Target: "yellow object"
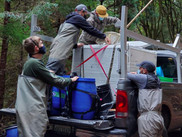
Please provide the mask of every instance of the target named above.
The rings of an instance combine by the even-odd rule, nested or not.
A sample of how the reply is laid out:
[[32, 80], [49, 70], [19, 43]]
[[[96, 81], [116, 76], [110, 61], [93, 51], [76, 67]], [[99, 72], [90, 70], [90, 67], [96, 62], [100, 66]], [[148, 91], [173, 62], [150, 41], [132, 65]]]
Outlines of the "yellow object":
[[100, 5], [96, 7], [96, 11], [100, 18], [101, 17], [103, 18], [108, 17], [108, 15], [106, 7], [102, 5]]

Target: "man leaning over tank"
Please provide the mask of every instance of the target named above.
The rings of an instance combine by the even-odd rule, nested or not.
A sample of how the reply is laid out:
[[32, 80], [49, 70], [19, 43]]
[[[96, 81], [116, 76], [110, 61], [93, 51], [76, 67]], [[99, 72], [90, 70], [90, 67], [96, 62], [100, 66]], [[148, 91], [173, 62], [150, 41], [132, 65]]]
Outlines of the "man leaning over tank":
[[110, 40], [106, 37], [106, 35], [102, 33], [93, 27], [86, 21], [85, 17], [88, 13], [87, 8], [84, 4], [80, 4], [75, 8], [75, 12], [73, 12], [68, 15], [67, 15], [66, 19], [64, 23], [60, 25], [59, 31], [57, 35], [53, 41], [50, 48], [50, 53], [46, 67], [50, 70], [56, 73], [56, 74], [60, 74], [64, 72], [65, 64], [66, 64], [66, 60], [70, 55], [73, 48], [74, 47], [81, 47], [85, 44], [81, 43], [77, 43], [79, 37], [80, 29], [84, 30], [85, 31], [91, 35], [93, 35], [98, 38], [103, 39], [105, 39], [106, 43], [110, 44]]

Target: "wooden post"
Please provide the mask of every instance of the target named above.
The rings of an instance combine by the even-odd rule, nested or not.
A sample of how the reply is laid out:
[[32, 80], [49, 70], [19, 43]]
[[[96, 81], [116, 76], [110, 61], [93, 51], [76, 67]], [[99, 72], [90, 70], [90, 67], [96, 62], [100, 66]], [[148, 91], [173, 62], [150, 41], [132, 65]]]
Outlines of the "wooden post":
[[153, 0], [150, 0], [144, 8], [131, 20], [126, 27], [128, 28], [139, 15], [144, 11]]

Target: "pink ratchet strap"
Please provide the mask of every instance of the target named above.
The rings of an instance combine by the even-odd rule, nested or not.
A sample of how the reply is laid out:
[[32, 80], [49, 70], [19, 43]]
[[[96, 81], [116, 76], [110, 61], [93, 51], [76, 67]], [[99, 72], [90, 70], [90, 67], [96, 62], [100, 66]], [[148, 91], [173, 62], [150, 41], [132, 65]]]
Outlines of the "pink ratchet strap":
[[77, 66], [75, 67], [78, 68], [79, 67], [89, 60], [94, 56], [104, 49], [108, 47], [108, 45], [105, 46], [99, 50], [89, 57], [87, 59]]
[[[109, 79], [100, 61], [97, 55], [94, 55], [99, 64], [107, 79]], [[93, 45], [90, 45], [91, 51], [92, 49], [93, 55], [95, 52], [95, 51], [92, 46]]]
[[[92, 46], [93, 45], [90, 45], [91, 51], [92, 49], [93, 54], [98, 62], [101, 68], [105, 75], [107, 79], [109, 79], [100, 61], [98, 57], [95, 53], [96, 53]], [[111, 87], [115, 94], [116, 96], [116, 93], [114, 89], [112, 87], [111, 85]], [[100, 51], [99, 50], [99, 52], [100, 52]]]

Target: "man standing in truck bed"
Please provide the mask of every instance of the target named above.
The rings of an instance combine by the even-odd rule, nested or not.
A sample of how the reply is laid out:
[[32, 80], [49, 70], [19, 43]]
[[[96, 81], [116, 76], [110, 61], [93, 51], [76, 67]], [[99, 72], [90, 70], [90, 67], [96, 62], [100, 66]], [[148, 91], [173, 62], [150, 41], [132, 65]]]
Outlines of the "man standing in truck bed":
[[138, 110], [140, 114], [140, 115], [138, 118], [138, 132], [140, 137], [161, 137], [164, 127], [164, 122], [163, 118], [161, 114], [162, 98], [162, 90], [160, 87], [160, 82], [158, 78], [155, 74], [154, 72], [155, 70], [155, 66], [152, 62], [146, 61], [141, 62], [143, 63], [138, 64], [140, 70], [140, 74], [132, 73], [128, 73], [127, 77], [137, 85], [139, 89], [138, 102]]
[[60, 26], [59, 31], [52, 44], [50, 48], [50, 53], [49, 58], [47, 63], [47, 67], [50, 71], [51, 70], [57, 74], [63, 73], [66, 60], [70, 55], [73, 48], [74, 47], [80, 47], [84, 45], [83, 43], [77, 43], [79, 37], [80, 29], [82, 29], [92, 35], [101, 39], [105, 39], [106, 43], [110, 44], [110, 40], [106, 37], [106, 35], [102, 33], [93, 27], [88, 23], [84, 17], [86, 16], [88, 11], [86, 6], [82, 4], [81, 4], [77, 6], [76, 5], [75, 12], [73, 12], [66, 17], [66, 21]]

